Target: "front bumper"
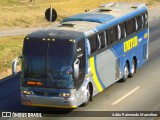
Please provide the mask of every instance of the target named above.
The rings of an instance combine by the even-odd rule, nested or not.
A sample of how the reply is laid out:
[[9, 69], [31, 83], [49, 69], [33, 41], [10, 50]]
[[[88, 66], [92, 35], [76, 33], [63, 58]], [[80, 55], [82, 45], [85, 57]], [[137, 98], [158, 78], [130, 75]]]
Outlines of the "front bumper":
[[74, 97], [67, 98], [65, 97], [51, 97], [45, 96], [29, 95], [21, 95], [21, 101], [22, 105], [33, 106], [49, 107], [64, 108], [75, 108], [77, 107], [76, 102], [76, 98]]

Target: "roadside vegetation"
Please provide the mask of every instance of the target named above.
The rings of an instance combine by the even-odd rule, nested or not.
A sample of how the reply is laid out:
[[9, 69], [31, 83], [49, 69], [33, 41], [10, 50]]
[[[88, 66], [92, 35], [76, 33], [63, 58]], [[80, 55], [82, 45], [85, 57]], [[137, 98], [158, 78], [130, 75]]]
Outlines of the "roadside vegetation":
[[155, 0], [111, 0], [67, 0], [35, 0], [32, 2], [29, 1], [31, 0], [0, 0], [0, 13], [1, 17], [0, 22], [0, 29], [11, 29], [19, 27], [24, 27], [47, 26], [48, 24], [49, 23], [45, 20], [44, 15], [45, 10], [51, 5], [55, 8], [58, 14], [58, 19], [56, 20], [60, 21], [64, 18], [78, 13], [82, 13], [86, 10], [90, 10], [98, 7], [98, 6], [107, 2], [122, 1], [143, 2], [149, 5], [153, 4], [157, 1]]
[[[147, 4], [148, 5], [157, 4], [155, 3], [160, 2], [160, 0], [109, 0], [33, 0], [33, 2], [29, 2], [32, 0], [0, 0], [0, 16], [1, 14], [0, 21], [0, 30], [7, 29], [13, 29], [25, 27], [37, 27], [48, 26], [49, 24], [46, 20], [44, 16], [45, 10], [52, 5], [55, 10], [56, 10], [58, 14], [58, 18], [57, 20], [58, 22], [62, 20], [64, 18], [78, 13], [82, 13], [86, 10], [90, 10], [96, 8], [100, 5], [108, 2], [121, 1], [142, 2]], [[11, 74], [11, 61], [17, 56], [21, 55], [22, 49], [23, 40], [24, 36], [13, 36], [11, 37], [0, 37], [0, 79], [7, 76]]]
[[14, 58], [20, 55], [21, 55], [22, 50], [23, 40], [24, 36], [12, 36], [10, 37], [1, 37], [0, 40], [0, 79], [9, 75], [11, 75], [11, 63]]

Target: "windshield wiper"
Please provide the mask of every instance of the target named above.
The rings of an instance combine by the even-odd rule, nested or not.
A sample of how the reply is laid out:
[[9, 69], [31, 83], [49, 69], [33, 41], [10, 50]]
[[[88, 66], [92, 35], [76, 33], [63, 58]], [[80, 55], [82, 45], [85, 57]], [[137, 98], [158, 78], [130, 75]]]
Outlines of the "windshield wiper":
[[49, 73], [47, 74], [52, 81], [55, 81], [52, 76], [51, 73]]
[[50, 80], [54, 82], [54, 86], [57, 88], [60, 88], [56, 85], [56, 81], [55, 83], [56, 80], [54, 80], [51, 74], [52, 73], [47, 73], [48, 76]]

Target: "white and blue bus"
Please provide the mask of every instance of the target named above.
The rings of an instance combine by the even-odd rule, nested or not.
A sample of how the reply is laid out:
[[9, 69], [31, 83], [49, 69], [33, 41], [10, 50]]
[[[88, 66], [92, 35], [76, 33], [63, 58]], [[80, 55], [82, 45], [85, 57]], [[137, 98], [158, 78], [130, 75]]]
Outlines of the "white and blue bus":
[[[61, 23], [56, 26], [52, 26], [45, 29], [34, 32], [26, 36], [24, 40], [22, 56], [21, 57], [22, 61], [21, 88], [21, 101], [23, 105], [68, 108], [75, 108], [82, 104], [85, 105], [92, 99], [92, 97], [101, 92], [108, 87], [119, 80], [126, 81], [127, 77], [132, 77], [136, 71], [136, 69], [142, 66], [148, 58], [148, 45], [149, 41], [148, 16], [146, 5], [141, 3], [123, 2], [118, 2], [114, 3], [109, 3], [102, 5], [98, 8], [84, 13], [75, 15], [64, 19]], [[17, 58], [13, 62], [13, 71], [16, 71]]]

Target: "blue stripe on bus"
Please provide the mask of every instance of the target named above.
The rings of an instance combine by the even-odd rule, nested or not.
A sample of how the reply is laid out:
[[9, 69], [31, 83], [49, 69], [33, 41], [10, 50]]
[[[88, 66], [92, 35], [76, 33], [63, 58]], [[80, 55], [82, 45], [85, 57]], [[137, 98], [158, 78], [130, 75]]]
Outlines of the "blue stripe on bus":
[[104, 90], [106, 87], [102, 81], [100, 77], [97, 69], [96, 56], [94, 56], [95, 61], [94, 59], [95, 64], [94, 62], [95, 66], [95, 68], [98, 79], [100, 83]]
[[[142, 54], [143, 50], [138, 51], [137, 49], [143, 49], [143, 45], [146, 44], [147, 44], [147, 39], [149, 38], [144, 38], [144, 36], [147, 32], [148, 33], [147, 29], [144, 29], [144, 30], [137, 34], [133, 36], [131, 36], [123, 42], [120, 43], [112, 47], [111, 48], [112, 51], [115, 55], [118, 60], [119, 57], [119, 62], [121, 70], [123, 73], [123, 68], [126, 61], [127, 60], [129, 60], [131, 62], [133, 58], [134, 54], [136, 56], [139, 62], [137, 62], [137, 68], [141, 67], [144, 63], [145, 62], [142, 57]], [[130, 51], [125, 53], [124, 50], [122, 50], [124, 47], [124, 42], [134, 37], [137, 36], [139, 41], [139, 39], [142, 39], [142, 41], [137, 44], [139, 45], [135, 47], [130, 50], [128, 50]], [[122, 49], [117, 49], [120, 48]]]

